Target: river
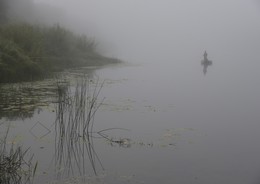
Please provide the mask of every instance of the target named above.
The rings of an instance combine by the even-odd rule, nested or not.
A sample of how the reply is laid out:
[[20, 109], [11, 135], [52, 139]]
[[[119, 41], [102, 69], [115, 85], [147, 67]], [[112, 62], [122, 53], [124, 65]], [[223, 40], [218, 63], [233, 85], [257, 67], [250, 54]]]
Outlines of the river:
[[[16, 144], [22, 144], [24, 148], [30, 147], [30, 152], [38, 163], [35, 179], [35, 183], [53, 183], [57, 182], [80, 183], [82, 177], [87, 175], [87, 181], [91, 183], [147, 183], [151, 184], [160, 183], [217, 183], [255, 184], [259, 182], [260, 163], [259, 128], [260, 91], [257, 67], [244, 62], [233, 61], [227, 65], [238, 69], [231, 72], [223, 60], [211, 57], [213, 65], [208, 67], [206, 75], [203, 71], [203, 67], [200, 62], [200, 58], [184, 62], [170, 62], [163, 65], [151, 64], [123, 64], [97, 69], [91, 76], [91, 81], [103, 83], [98, 99], [103, 100], [95, 115], [93, 127], [93, 146], [95, 173], [90, 163], [87, 154], [81, 158], [75, 158], [88, 169], [83, 171], [77, 168], [74, 160], [71, 169], [63, 160], [63, 165], [55, 172], [55, 154], [57, 150], [54, 124], [57, 116], [54, 103], [41, 104], [38, 110], [34, 110], [31, 116], [22, 118], [17, 115], [12, 118], [10, 114], [8, 118], [3, 116], [1, 120], [6, 125], [11, 123], [10, 138]], [[104, 131], [105, 138], [97, 134], [100, 131]], [[61, 174], [66, 167], [70, 168], [68, 172]]]
[[[29, 165], [34, 173], [33, 182], [39, 184], [73, 183], [104, 184], [254, 184], [260, 184], [260, 112], [260, 76], [259, 1], [230, 0], [206, 1], [208, 0], [188, 1], [177, 0], [173, 1], [124, 1], [114, 0], [66, 2], [51, 0], [50, 4], [54, 3], [76, 19], [67, 23], [77, 31], [78, 26], [98, 39], [105, 54], [122, 59], [125, 63], [98, 68], [85, 68], [67, 71], [57, 77], [40, 81], [17, 84], [0, 85], [0, 133], [1, 137], [0, 150], [21, 145], [23, 150], [29, 149], [25, 156], [27, 160], [34, 156]], [[84, 78], [87, 82], [84, 89], [84, 83], [79, 83]], [[205, 51], [207, 52], [206, 60], [202, 62]], [[8, 137], [4, 138], [9, 126]], [[27, 172], [18, 172], [23, 175]]]

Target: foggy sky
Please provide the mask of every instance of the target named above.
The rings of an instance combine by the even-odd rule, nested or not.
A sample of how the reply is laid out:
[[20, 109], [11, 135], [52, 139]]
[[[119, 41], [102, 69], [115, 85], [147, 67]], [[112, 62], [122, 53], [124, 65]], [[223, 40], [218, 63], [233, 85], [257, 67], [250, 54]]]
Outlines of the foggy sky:
[[253, 57], [254, 60], [259, 60], [260, 58], [256, 53], [260, 50], [260, 11], [259, 2], [255, 0], [194, 0], [122, 0], [79, 0], [75, 1], [69, 0], [34, 0], [37, 2], [44, 2], [60, 8], [70, 17], [67, 23], [77, 29], [77, 28], [96, 38], [104, 48], [108, 52], [113, 56], [133, 61], [148, 62], [163, 60], [169, 62], [173, 60], [184, 60], [197, 59], [202, 56], [204, 50], [208, 50], [209, 54], [216, 57], [224, 57], [232, 59]]

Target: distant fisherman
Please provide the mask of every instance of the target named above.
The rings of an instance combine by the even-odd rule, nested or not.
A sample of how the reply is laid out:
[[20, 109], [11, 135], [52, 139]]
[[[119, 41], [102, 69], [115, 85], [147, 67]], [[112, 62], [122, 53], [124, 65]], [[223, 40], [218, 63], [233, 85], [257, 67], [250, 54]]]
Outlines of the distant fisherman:
[[207, 59], [207, 55], [208, 55], [206, 51], [204, 53], [204, 61], [205, 61], [209, 60]]
[[204, 56], [204, 60], [201, 61], [201, 63], [203, 66], [203, 71], [204, 75], [206, 75], [208, 66], [212, 65], [212, 61], [210, 60], [208, 60], [207, 55], [208, 55], [206, 51], [205, 51], [203, 55]]

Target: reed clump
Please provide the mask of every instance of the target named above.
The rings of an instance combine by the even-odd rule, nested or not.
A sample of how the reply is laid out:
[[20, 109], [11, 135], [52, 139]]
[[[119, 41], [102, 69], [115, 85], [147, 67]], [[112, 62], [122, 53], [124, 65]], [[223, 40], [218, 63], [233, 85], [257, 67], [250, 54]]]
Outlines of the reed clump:
[[103, 85], [99, 86], [99, 81], [95, 85], [93, 81], [83, 77], [81, 80], [77, 81], [76, 86], [65, 89], [62, 85], [60, 87], [58, 84], [58, 102], [56, 108], [56, 112], [55, 133], [56, 137], [55, 142], [55, 157], [56, 155], [55, 163], [58, 170], [61, 168], [65, 168], [64, 175], [67, 176], [74, 173], [78, 173], [81, 175], [86, 175], [87, 165], [90, 165], [95, 175], [97, 175], [97, 162], [103, 170], [103, 167], [94, 148], [93, 137], [94, 117], [101, 104], [103, 100], [99, 101], [98, 98]]
[[33, 156], [29, 156], [28, 154], [29, 148], [25, 150], [20, 146], [15, 146], [12, 142], [10, 146], [7, 142], [7, 139], [9, 131], [9, 126], [8, 128], [5, 135], [0, 141], [0, 183], [3, 184], [19, 184], [32, 183], [37, 167], [37, 161], [35, 165], [34, 163], [33, 165]]

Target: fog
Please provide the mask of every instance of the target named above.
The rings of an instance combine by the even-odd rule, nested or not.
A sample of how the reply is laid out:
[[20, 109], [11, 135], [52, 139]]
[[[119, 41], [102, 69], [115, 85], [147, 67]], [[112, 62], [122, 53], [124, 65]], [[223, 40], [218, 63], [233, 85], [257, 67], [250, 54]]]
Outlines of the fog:
[[[105, 177], [96, 183], [148, 183], [152, 184], [159, 183], [171, 184], [176, 183], [210, 183], [214, 184], [225, 183], [234, 184], [259, 183], [260, 159], [259, 135], [260, 126], [259, 122], [260, 96], [259, 74], [260, 66], [260, 0], [254, 0], [73, 0], [12, 0], [9, 8], [14, 20], [25, 20], [33, 23], [47, 25], [59, 24], [75, 32], [95, 39], [102, 54], [118, 58], [130, 64], [110, 65], [106, 67], [91, 69], [90, 82], [104, 81], [99, 98], [104, 99], [95, 119], [94, 132], [107, 130], [112, 137], [129, 138], [130, 142], [129, 147], [116, 146], [100, 139], [95, 140], [97, 151], [106, 170]], [[39, 163], [40, 171], [35, 183], [44, 183], [52, 181], [52, 172], [50, 168], [53, 162], [54, 136], [55, 131], [48, 137], [34, 139], [28, 132], [39, 122], [47, 127], [54, 127], [52, 123], [57, 121], [54, 109], [44, 108], [30, 118], [23, 122], [18, 121], [16, 129], [18, 133], [26, 136], [28, 147], [34, 147], [36, 158], [40, 159]], [[75, 91], [74, 80], [84, 72], [84, 76], [89, 71], [84, 68], [66, 71], [65, 75], [71, 76], [71, 90]], [[60, 175], [60, 168], [55, 174], [57, 166], [53, 166], [54, 174]], [[38, 91], [33, 89], [29, 91], [30, 96]], [[40, 89], [41, 83], [37, 80], [36, 87]], [[81, 157], [76, 167], [81, 164]], [[32, 5], [27, 6], [24, 1]], [[122, 131], [126, 129], [131, 131]]]
[[49, 4], [62, 9], [69, 18], [65, 23], [96, 38], [105, 51], [117, 57], [134, 62], [171, 62], [174, 60], [184, 60], [199, 59], [205, 50], [209, 51], [210, 55], [218, 59], [225, 57], [225, 59], [249, 59], [252, 61], [259, 60], [260, 56], [256, 54], [260, 47], [259, 35], [260, 29], [260, 9], [259, 2], [255, 0], [250, 1], [240, 0], [220, 0], [216, 1], [200, 0], [193, 1], [173, 0], [165, 0], [161, 1], [155, 0], [133, 0], [129, 1], [113, 0], [98, 0], [100, 1], [82, 0], [75, 1], [69, 0], [35, 0], [35, 2]]

